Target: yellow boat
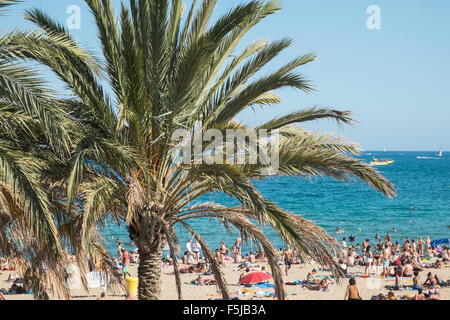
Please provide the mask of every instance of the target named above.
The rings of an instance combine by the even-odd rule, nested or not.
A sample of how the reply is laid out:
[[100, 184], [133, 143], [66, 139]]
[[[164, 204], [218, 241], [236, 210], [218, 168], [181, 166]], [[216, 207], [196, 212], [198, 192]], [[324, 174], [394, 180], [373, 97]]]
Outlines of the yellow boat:
[[388, 159], [380, 159], [382, 160], [376, 159], [374, 157], [373, 161], [370, 162], [370, 165], [373, 166], [389, 165], [394, 163], [394, 160]]

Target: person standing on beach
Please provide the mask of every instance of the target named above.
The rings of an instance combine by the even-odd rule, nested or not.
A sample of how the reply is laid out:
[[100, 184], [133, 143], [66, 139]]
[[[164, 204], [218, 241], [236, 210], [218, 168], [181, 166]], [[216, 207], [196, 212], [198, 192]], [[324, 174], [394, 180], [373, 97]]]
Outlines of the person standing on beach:
[[188, 239], [186, 245], [186, 251], [190, 254], [192, 254], [192, 249], [191, 245], [192, 239]]
[[289, 246], [290, 245], [287, 245], [285, 250], [283, 251], [283, 255], [285, 267], [285, 272], [287, 277], [288, 276], [288, 272], [291, 267], [292, 263], [292, 260], [293, 252]]
[[383, 252], [383, 271], [382, 275], [385, 277], [388, 277], [389, 275], [389, 270], [391, 255], [391, 250], [388, 244], [385, 244], [385, 246]]
[[234, 257], [234, 262], [237, 263], [241, 263], [242, 257], [241, 248], [242, 244], [242, 240], [239, 236], [239, 238], [237, 238], [233, 247], [232, 248], [232, 253]]
[[187, 263], [190, 264], [193, 262], [194, 252], [193, 254], [192, 249], [191, 242], [192, 244], [192, 239], [188, 239], [188, 240], [185, 247], [186, 249], [185, 255], [187, 256]]
[[123, 257], [122, 259], [122, 240], [121, 242], [118, 238], [117, 240], [118, 246], [118, 260], [121, 261], [122, 261]]
[[122, 272], [124, 276], [125, 279], [127, 275], [128, 276], [130, 276], [132, 275], [128, 272], [127, 267], [129, 265], [130, 261], [129, 255], [127, 251], [126, 250], [122, 248]]
[[423, 250], [424, 242], [422, 238], [423, 237], [419, 237], [418, 241], [417, 242], [417, 251], [420, 257], [423, 256]]
[[241, 258], [240, 247], [238, 250], [238, 248], [235, 243], [235, 246], [234, 244], [232, 248], [232, 252], [234, 259], [234, 263], [241, 263]]
[[347, 255], [347, 247], [348, 249], [347, 244], [345, 236], [342, 241], [342, 246], [343, 258], [345, 259]]
[[365, 276], [368, 276], [368, 272], [369, 274], [371, 271], [371, 267], [373, 263], [373, 256], [371, 251], [371, 247], [369, 244], [366, 249], [365, 256]]
[[417, 253], [417, 245], [414, 239], [412, 239], [411, 242], [411, 252], [413, 255], [416, 251]]
[[427, 248], [431, 247], [431, 240], [429, 236], [426, 236], [426, 248], [429, 249]]
[[196, 240], [193, 246], [194, 259], [196, 263], [199, 263], [200, 257], [201, 253], [200, 255], [201, 247], [198, 241]]
[[362, 254], [363, 256], [366, 252], [368, 246], [369, 246], [370, 241], [371, 240], [367, 239], [363, 241], [362, 244]]

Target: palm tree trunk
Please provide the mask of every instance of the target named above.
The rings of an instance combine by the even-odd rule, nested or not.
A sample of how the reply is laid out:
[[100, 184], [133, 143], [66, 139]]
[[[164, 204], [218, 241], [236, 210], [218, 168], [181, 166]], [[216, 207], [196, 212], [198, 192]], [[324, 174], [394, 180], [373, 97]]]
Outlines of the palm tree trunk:
[[161, 279], [162, 268], [161, 264], [162, 250], [161, 246], [160, 246], [151, 250], [141, 250], [139, 247], [139, 256], [138, 277], [139, 281], [138, 288], [138, 296], [139, 300], [156, 300], [160, 299], [162, 282]]

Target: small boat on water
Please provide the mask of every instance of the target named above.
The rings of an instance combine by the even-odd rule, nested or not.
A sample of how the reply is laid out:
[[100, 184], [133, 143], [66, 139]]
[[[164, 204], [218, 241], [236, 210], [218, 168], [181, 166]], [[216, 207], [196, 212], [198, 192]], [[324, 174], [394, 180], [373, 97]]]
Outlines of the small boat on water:
[[389, 165], [394, 163], [394, 160], [390, 159], [379, 159], [373, 158], [369, 165], [374, 166], [376, 166]]
[[442, 159], [443, 152], [442, 147], [441, 145], [438, 155], [437, 153], [437, 157], [433, 157], [419, 156], [415, 157], [418, 159], [433, 159], [437, 160]]

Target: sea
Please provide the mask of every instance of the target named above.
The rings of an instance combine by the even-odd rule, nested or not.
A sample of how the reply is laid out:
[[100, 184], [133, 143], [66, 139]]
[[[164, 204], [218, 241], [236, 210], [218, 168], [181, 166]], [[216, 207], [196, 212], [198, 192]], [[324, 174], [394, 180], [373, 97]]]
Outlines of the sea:
[[[359, 243], [366, 239], [376, 243], [375, 234], [384, 237], [389, 231], [394, 241], [401, 241], [407, 237], [411, 239], [428, 236], [432, 239], [450, 238], [450, 152], [444, 152], [442, 157], [437, 157], [437, 152], [377, 151], [366, 151], [360, 157], [370, 163], [373, 157], [394, 159], [393, 165], [375, 167], [396, 186], [398, 195], [394, 198], [388, 198], [359, 181], [343, 183], [329, 178], [315, 177], [310, 180], [299, 177], [272, 177], [253, 181], [255, 185], [266, 198], [275, 202], [281, 207], [291, 213], [300, 215], [323, 228], [340, 243], [344, 237], [355, 236], [354, 244]], [[211, 249], [219, 248], [221, 240], [230, 248], [239, 234], [236, 230], [231, 230], [231, 234], [217, 220], [204, 218], [188, 222], [206, 240]], [[105, 246], [113, 255], [117, 255], [117, 239], [122, 240], [128, 250], [133, 250], [125, 225], [109, 224], [101, 230], [105, 241]], [[212, 201], [226, 205], [237, 205], [238, 203], [226, 195], [216, 193], [204, 197], [201, 201]], [[264, 232], [276, 248], [284, 248], [285, 244], [271, 227], [264, 227]], [[184, 229], [177, 227], [177, 233], [180, 243], [180, 254], [183, 254], [186, 241], [193, 237]], [[243, 247], [243, 253], [259, 249], [254, 243], [247, 241]], [[341, 233], [336, 233], [336, 228], [341, 229]]]

